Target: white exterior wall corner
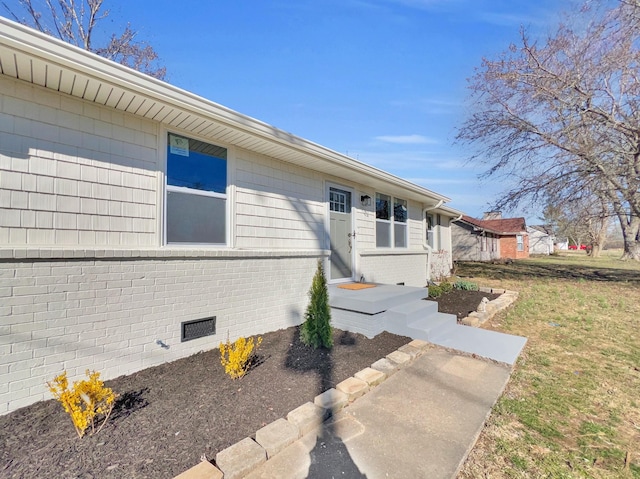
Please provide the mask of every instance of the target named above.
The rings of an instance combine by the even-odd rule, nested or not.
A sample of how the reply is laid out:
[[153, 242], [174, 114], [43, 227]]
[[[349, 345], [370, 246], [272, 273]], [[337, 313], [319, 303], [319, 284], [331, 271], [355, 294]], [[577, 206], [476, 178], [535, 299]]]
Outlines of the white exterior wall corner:
[[[100, 371], [106, 380], [217, 347], [221, 341], [259, 334], [300, 324], [306, 307], [307, 295], [318, 258], [328, 254], [322, 251], [298, 252], [256, 256], [245, 254], [223, 256], [185, 257], [183, 252], [173, 251], [174, 256], [153, 258], [113, 256], [107, 259], [96, 258], [45, 260], [7, 260], [0, 262], [0, 292], [2, 296], [0, 335], [0, 347], [7, 349], [0, 359], [0, 383], [7, 386], [0, 391], [0, 415], [37, 401], [50, 398], [45, 384], [66, 369], [71, 379], [79, 379], [87, 368]], [[181, 322], [216, 316], [216, 335], [181, 343]], [[163, 349], [158, 340], [168, 347]]]

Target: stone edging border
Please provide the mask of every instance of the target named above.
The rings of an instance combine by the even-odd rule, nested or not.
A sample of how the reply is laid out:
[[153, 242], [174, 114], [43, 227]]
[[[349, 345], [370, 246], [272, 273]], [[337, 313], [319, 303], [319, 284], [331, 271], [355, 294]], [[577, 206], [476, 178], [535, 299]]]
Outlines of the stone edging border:
[[313, 402], [308, 402], [289, 412], [285, 418], [280, 418], [257, 431], [254, 437], [248, 437], [216, 454], [215, 465], [204, 457], [200, 463], [175, 477], [174, 479], [241, 479], [282, 450], [308, 433], [320, 428], [325, 421], [381, 383], [386, 379], [433, 347], [430, 342], [419, 340], [413, 340], [362, 370], [328, 390], [316, 396]]
[[492, 294], [500, 294], [499, 297], [489, 302], [480, 304], [477, 311], [471, 313], [466, 317], [460, 320], [460, 323], [469, 326], [478, 327], [494, 317], [498, 312], [507, 309], [517, 300], [519, 292], [497, 288], [480, 287], [479, 291]]
[[[285, 418], [280, 418], [257, 431], [254, 437], [248, 437], [216, 454], [215, 465], [205, 457], [200, 463], [175, 477], [174, 479], [241, 479], [288, 446], [306, 434], [320, 428], [325, 421], [381, 383], [390, 376], [435, 346], [426, 341], [413, 340], [364, 369], [330, 389], [316, 396], [313, 402], [308, 402], [289, 412]], [[492, 294], [501, 294], [498, 298], [480, 305], [477, 311], [471, 313], [460, 321], [461, 324], [477, 327], [494, 317], [499, 312], [511, 306], [518, 297], [518, 292], [498, 288], [480, 287], [479, 291]]]

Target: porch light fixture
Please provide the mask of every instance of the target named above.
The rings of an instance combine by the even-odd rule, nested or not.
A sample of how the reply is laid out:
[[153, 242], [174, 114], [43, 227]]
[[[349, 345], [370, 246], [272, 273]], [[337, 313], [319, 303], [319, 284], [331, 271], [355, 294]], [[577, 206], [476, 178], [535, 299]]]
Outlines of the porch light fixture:
[[368, 195], [362, 195], [361, 198], [361, 204], [364, 206], [370, 206], [371, 204], [371, 197]]

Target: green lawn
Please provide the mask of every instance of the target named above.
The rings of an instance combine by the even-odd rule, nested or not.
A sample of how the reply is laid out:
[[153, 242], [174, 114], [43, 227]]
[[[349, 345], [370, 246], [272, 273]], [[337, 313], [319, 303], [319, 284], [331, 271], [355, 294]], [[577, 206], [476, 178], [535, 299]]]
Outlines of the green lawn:
[[458, 266], [456, 274], [484, 285], [516, 290], [521, 294], [513, 307], [495, 317], [488, 328], [528, 337], [528, 343], [515, 368], [512, 378], [461, 473], [459, 478], [640, 478], [640, 264], [620, 261], [612, 254], [593, 260], [580, 253], [523, 260], [508, 264], [465, 263]]

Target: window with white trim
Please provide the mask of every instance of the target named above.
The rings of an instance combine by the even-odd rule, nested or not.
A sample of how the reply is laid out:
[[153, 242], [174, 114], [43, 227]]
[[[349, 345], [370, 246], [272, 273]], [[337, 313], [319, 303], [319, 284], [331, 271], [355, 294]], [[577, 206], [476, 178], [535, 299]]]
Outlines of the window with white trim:
[[426, 216], [427, 224], [427, 228], [426, 232], [427, 238], [427, 244], [433, 249], [435, 249], [435, 241], [434, 220], [434, 216], [429, 214]]
[[399, 248], [407, 248], [407, 222], [408, 216], [407, 201], [402, 199], [394, 198], [394, 214], [393, 219], [394, 227], [393, 231], [394, 237], [394, 247]]
[[344, 213], [351, 213], [351, 193], [346, 191], [340, 190], [336, 188], [330, 187], [329, 194], [330, 211]]
[[171, 133], [168, 135], [167, 154], [165, 226], [166, 230], [166, 243], [171, 244], [209, 244], [222, 245], [226, 244], [227, 160], [227, 152], [226, 148]]
[[524, 251], [524, 240], [523, 235], [517, 235], [517, 251]]
[[408, 244], [407, 235], [407, 222], [408, 218], [407, 201], [399, 198], [395, 198], [381, 193], [376, 193], [376, 247], [382, 248], [387, 247], [406, 248]]

